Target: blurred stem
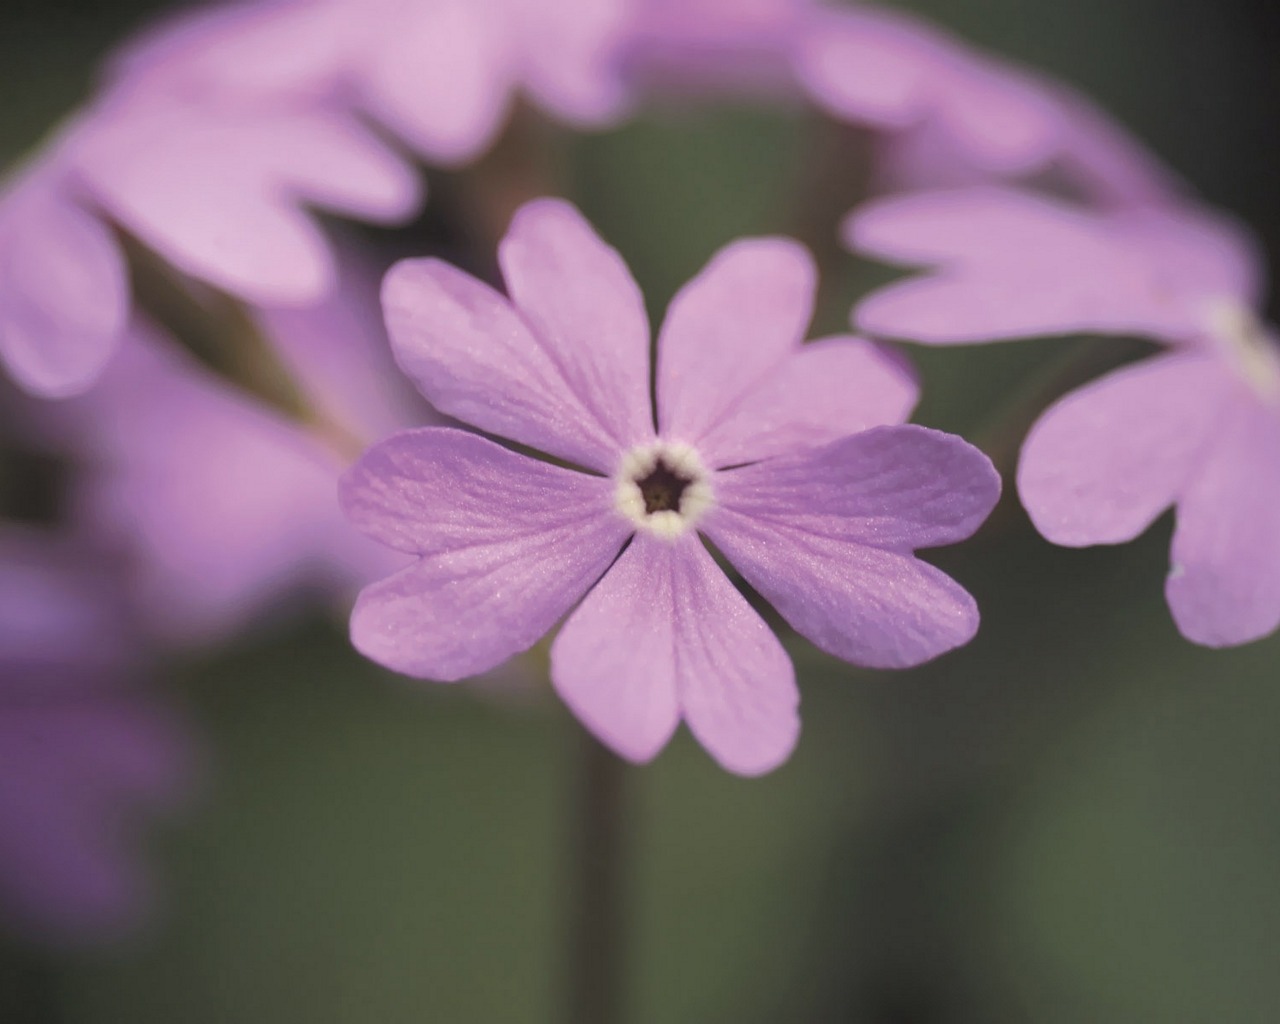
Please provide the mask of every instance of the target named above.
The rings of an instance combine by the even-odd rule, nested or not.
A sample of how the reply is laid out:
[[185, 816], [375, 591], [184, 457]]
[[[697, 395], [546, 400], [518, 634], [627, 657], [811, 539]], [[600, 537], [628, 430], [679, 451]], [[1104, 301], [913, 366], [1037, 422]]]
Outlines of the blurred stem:
[[627, 766], [582, 728], [577, 772], [578, 788], [571, 856], [574, 871], [569, 928], [569, 1003], [568, 1024], [618, 1024], [623, 1015], [625, 944], [626, 804]]
[[126, 252], [138, 305], [206, 367], [225, 382], [255, 398], [302, 427], [342, 457], [354, 460], [369, 443], [330, 415], [311, 395], [277, 354], [248, 308], [232, 296], [185, 278], [137, 240], [122, 231], [118, 234]]

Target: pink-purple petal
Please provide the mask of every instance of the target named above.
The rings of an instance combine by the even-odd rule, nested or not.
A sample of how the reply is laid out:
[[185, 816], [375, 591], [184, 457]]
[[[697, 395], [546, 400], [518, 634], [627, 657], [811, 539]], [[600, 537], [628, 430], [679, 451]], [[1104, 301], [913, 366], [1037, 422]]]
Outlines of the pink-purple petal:
[[1242, 391], [1223, 415], [1198, 472], [1179, 499], [1166, 596], [1178, 628], [1189, 640], [1215, 648], [1253, 641], [1274, 631], [1280, 623], [1280, 528], [1276, 527], [1280, 502], [1280, 408]]
[[383, 309], [396, 361], [435, 408], [468, 424], [610, 474], [620, 454], [617, 440], [567, 381], [565, 373], [549, 346], [537, 336], [505, 297], [468, 274], [438, 259], [402, 260], [387, 273], [382, 290]]
[[435, 160], [458, 162], [475, 157], [490, 141], [507, 109], [515, 79], [514, 54], [504, 31], [495, 31], [496, 11], [472, 0], [441, 0], [432, 3], [384, 4], [383, 16], [396, 26], [394, 31], [379, 31], [361, 64], [356, 80], [366, 105], [421, 153]]
[[734, 412], [719, 421], [699, 442], [699, 451], [711, 466], [727, 466], [792, 454], [880, 425], [900, 424], [908, 419], [920, 395], [917, 379], [906, 359], [874, 343], [854, 337], [831, 337], [803, 345], [755, 388]]
[[415, 178], [402, 160], [348, 118], [288, 110], [220, 111], [155, 100], [103, 108], [75, 142], [75, 168], [96, 200], [132, 232], [183, 271], [258, 304], [300, 304], [320, 299], [332, 282], [332, 260], [324, 234], [301, 207], [308, 202], [374, 220], [395, 220], [413, 211], [421, 196]]
[[1202, 331], [1204, 311], [1196, 298], [1169, 290], [1163, 269], [1125, 241], [1114, 223], [1028, 193], [986, 187], [915, 195], [873, 203], [854, 213], [845, 224], [846, 239], [853, 248], [894, 261], [938, 265], [937, 271], [878, 290], [856, 307], [853, 320], [860, 328], [874, 334], [940, 344], [975, 342], [1090, 331], [1134, 334], [1181, 341]]
[[743, 239], [720, 250], [671, 302], [658, 342], [657, 395], [659, 425], [663, 435], [697, 445], [727, 418], [745, 409], [746, 399], [803, 341], [812, 313], [817, 274], [812, 258], [802, 246], [784, 238]]
[[619, 253], [605, 243], [573, 205], [558, 199], [540, 199], [526, 204], [515, 214], [497, 254], [509, 296], [584, 409], [619, 449], [652, 440], [653, 420], [649, 395], [649, 326], [642, 293]]
[[421, 555], [418, 563], [362, 591], [351, 620], [352, 640], [361, 652], [389, 668], [414, 676], [451, 681], [484, 672], [536, 643], [583, 595], [611, 563], [631, 529], [613, 510], [610, 482], [518, 455], [480, 437], [448, 428], [426, 428], [397, 435], [371, 449], [343, 479], [340, 498], [350, 520], [375, 539]]
[[991, 512], [1000, 494], [1000, 479], [987, 456], [958, 437], [924, 427], [909, 425], [876, 427], [801, 454], [769, 460], [718, 474], [715, 480], [716, 499], [725, 511], [764, 524], [775, 522], [788, 529], [849, 542], [902, 551], [953, 543], [971, 536]]
[[1141, 362], [1112, 373], [1065, 396], [1046, 411], [1031, 430], [1023, 446], [1018, 473], [1018, 490], [1023, 504], [1040, 533], [1053, 543], [1069, 546], [1121, 543], [1139, 535], [1175, 501], [1203, 462], [1205, 449], [1235, 391], [1218, 361], [1208, 356], [1177, 353]]
[[57, 182], [32, 177], [16, 185], [0, 201], [0, 358], [21, 386], [45, 397], [61, 397], [83, 391], [95, 381], [118, 344], [129, 309], [128, 281], [123, 257], [108, 227], [69, 197]]
[[640, 534], [568, 621], [552, 648], [552, 678], [562, 698], [598, 737], [624, 757], [641, 762], [649, 760], [666, 744], [681, 714], [704, 747], [727, 770], [752, 776], [774, 769], [789, 756], [799, 734], [798, 699], [792, 664], [776, 638], [692, 535], [672, 543]]
[[1059, 124], [1058, 110], [1026, 74], [972, 51], [920, 20], [892, 11], [865, 7], [813, 18], [796, 54], [797, 73], [813, 98], [836, 117], [896, 131], [922, 129], [946, 136], [966, 160], [993, 174], [1022, 174], [1045, 162], [1054, 152]]
[[[972, 598], [944, 573], [910, 555], [910, 547], [951, 541], [970, 534], [990, 510], [998, 494], [998, 480], [988, 460], [959, 440], [917, 427], [887, 427], [829, 446], [808, 459], [778, 460], [721, 474], [716, 480], [719, 505], [703, 524], [707, 534], [737, 569], [801, 633], [825, 651], [850, 662], [873, 667], [904, 667], [921, 663], [968, 641], [977, 629], [978, 611]], [[908, 459], [921, 459], [922, 466], [913, 469]], [[833, 474], [829, 481], [816, 469]]]

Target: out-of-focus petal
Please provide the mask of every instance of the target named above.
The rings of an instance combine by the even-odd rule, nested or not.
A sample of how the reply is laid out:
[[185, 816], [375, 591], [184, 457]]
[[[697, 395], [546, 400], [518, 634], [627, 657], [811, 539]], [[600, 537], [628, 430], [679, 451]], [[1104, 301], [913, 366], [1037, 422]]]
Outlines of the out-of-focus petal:
[[800, 454], [766, 461], [719, 474], [715, 484], [718, 503], [735, 515], [747, 517], [760, 524], [776, 522], [787, 528], [822, 537], [902, 551], [951, 544], [971, 536], [990, 513], [1000, 494], [1000, 479], [989, 459], [980, 451], [954, 435], [914, 425], [875, 428]]
[[76, 168], [95, 198], [128, 229], [184, 271], [258, 304], [300, 304], [320, 299], [332, 283], [333, 265], [326, 238], [300, 205], [310, 203], [369, 219], [393, 221], [412, 213], [421, 196], [416, 178], [403, 160], [347, 118], [316, 113], [266, 109], [249, 114], [239, 110], [192, 109], [182, 103], [138, 102], [101, 113], [85, 130], [74, 149]]
[[342, 503], [350, 519], [372, 537], [423, 557], [413, 566], [362, 591], [352, 617], [352, 639], [358, 649], [385, 666], [414, 676], [450, 681], [481, 673], [533, 645], [571, 608], [614, 559], [631, 527], [613, 511], [610, 482], [520, 456], [484, 439], [449, 428], [426, 428], [395, 436], [370, 450], [342, 481]]
[[241, 2], [176, 11], [152, 24], [115, 51], [108, 60], [104, 77], [109, 88], [137, 92], [180, 91], [195, 98], [217, 102], [276, 103], [325, 99], [351, 60], [353, 46], [361, 41], [357, 5], [303, 0], [247, 0]]
[[1149, 208], [1123, 211], [1110, 222], [1115, 235], [1141, 256], [1159, 280], [1159, 287], [1168, 294], [1203, 301], [1234, 302], [1254, 308], [1263, 300], [1266, 283], [1266, 261], [1257, 237], [1239, 221], [1226, 215], [1187, 204], [1175, 210]]
[[[801, 344], [811, 318], [816, 284], [816, 267], [805, 248], [787, 239], [743, 239], [720, 250], [671, 302], [658, 342], [657, 395], [659, 425], [663, 435], [697, 446], [725, 420], [746, 410], [746, 400]], [[718, 460], [718, 453], [708, 451], [708, 457]]]
[[[558, 347], [535, 333], [507, 299], [483, 283], [441, 260], [426, 259], [400, 261], [386, 275], [382, 293], [386, 321], [397, 362], [437, 410], [480, 428], [610, 474], [622, 451], [615, 424], [626, 424], [624, 409], [615, 418], [602, 404], [602, 395], [581, 393], [584, 372], [594, 366], [606, 373], [607, 361], [594, 362], [588, 352], [585, 367], [567, 367], [560, 362]], [[605, 394], [620, 394], [620, 382], [614, 382]]]
[[1200, 467], [1219, 420], [1236, 391], [1215, 358], [1181, 353], [1151, 359], [1112, 373], [1065, 396], [1044, 413], [1025, 439], [1018, 472], [1018, 490], [1023, 504], [1040, 533], [1054, 543], [1069, 546], [1120, 543], [1140, 535], [1176, 498]]
[[488, 144], [506, 111], [517, 72], [514, 49], [495, 21], [497, 14], [487, 4], [466, 0], [437, 0], [431, 3], [383, 4], [385, 16], [394, 21], [394, 30], [377, 33], [356, 75], [359, 90], [373, 112], [427, 157], [450, 162], [471, 159]]
[[403, 565], [404, 559], [351, 531], [343, 519], [336, 500], [336, 482], [343, 463], [337, 454], [305, 431], [209, 375], [157, 331], [136, 323], [100, 385], [59, 409], [74, 445], [90, 457], [89, 470], [77, 478], [72, 497], [75, 517], [93, 534], [122, 545], [135, 556], [134, 595], [146, 625], [165, 641], [204, 642], [262, 619], [264, 612], [298, 596], [312, 583], [346, 595], [362, 582]]
[[641, 762], [651, 759], [666, 744], [682, 712], [693, 733], [723, 767], [738, 774], [755, 775], [774, 769], [789, 756], [799, 734], [798, 697], [791, 663], [772, 632], [730, 583], [698, 541], [691, 535], [674, 544], [641, 534], [636, 539], [563, 627], [552, 651], [552, 679], [562, 698], [598, 737], [624, 757]]
[[813, 98], [835, 116], [892, 130], [901, 130], [924, 125], [947, 136], [967, 159], [994, 174], [1023, 174], [1038, 167], [1056, 151], [1059, 123], [1059, 112], [1026, 75], [993, 59], [986, 58], [917, 19], [895, 12], [865, 8], [831, 13], [810, 19], [810, 29], [797, 49], [796, 72]]
[[115, 349], [129, 310], [129, 290], [123, 257], [108, 227], [77, 204], [55, 181], [45, 182], [38, 167], [0, 199], [0, 357], [21, 386], [45, 397], [61, 397], [83, 391], [95, 381]]
[[795, 453], [877, 426], [903, 423], [909, 417], [919, 397], [919, 384], [906, 359], [866, 340], [850, 337], [832, 337], [803, 345], [754, 388], [736, 410], [719, 421], [699, 442], [699, 452], [714, 466], [726, 466]]
[[1189, 639], [1215, 648], [1250, 642], [1274, 631], [1280, 623], [1280, 530], [1277, 526], [1277, 510], [1280, 506], [1280, 411], [1274, 406], [1242, 392], [1221, 417], [1213, 443], [1203, 453], [1199, 470], [1179, 499], [1166, 596], [1179, 630]]
[[845, 224], [846, 239], [855, 249], [895, 261], [939, 265], [937, 271], [880, 289], [855, 308], [854, 321], [869, 333], [933, 343], [962, 343], [1089, 331], [1138, 334], [1171, 341], [1197, 337], [1205, 327], [1202, 303], [1169, 287], [1172, 276], [1128, 243], [1113, 223], [1029, 193], [980, 188], [915, 195], [873, 203], [854, 213]]
[[531, 16], [521, 36], [521, 61], [525, 86], [538, 102], [558, 115], [585, 126], [602, 124], [620, 113], [626, 97], [612, 60], [615, 49], [624, 39], [627, 18], [632, 6], [629, 0], [593, 0], [587, 4], [526, 0], [525, 9]]

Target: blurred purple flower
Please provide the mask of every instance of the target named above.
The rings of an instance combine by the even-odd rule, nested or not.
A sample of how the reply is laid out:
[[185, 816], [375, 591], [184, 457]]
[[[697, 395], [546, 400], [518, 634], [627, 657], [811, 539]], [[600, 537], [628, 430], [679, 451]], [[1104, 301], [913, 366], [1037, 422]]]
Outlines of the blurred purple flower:
[[361, 592], [352, 620], [352, 640], [370, 658], [409, 675], [452, 681], [484, 671], [532, 645], [569, 613], [552, 649], [552, 679], [560, 695], [594, 733], [629, 760], [647, 761], [665, 745], [681, 718], [723, 767], [746, 775], [769, 771], [788, 757], [799, 731], [794, 670], [778, 640], [718, 567], [697, 536], [701, 530], [799, 631], [829, 653], [868, 666], [904, 666], [927, 660], [970, 639], [979, 619], [972, 598], [946, 575], [913, 557], [913, 549], [954, 542], [971, 534], [995, 502], [1000, 483], [986, 457], [957, 438], [902, 423], [916, 400], [916, 386], [902, 366], [865, 341], [845, 336], [801, 346], [812, 311], [816, 273], [806, 251], [786, 239], [754, 239], [729, 245], [675, 298], [659, 339], [656, 416], [650, 400], [649, 329], [642, 298], [624, 262], [568, 203], [540, 199], [520, 209], [498, 253], [510, 299], [440, 260], [402, 261], [387, 275], [382, 298], [399, 364], [437, 408], [469, 424], [586, 468], [561, 468], [454, 428], [430, 427], [397, 435], [371, 449], [342, 480], [341, 501], [350, 519], [373, 538], [419, 558], [415, 565]]
[[895, 188], [971, 184], [994, 178], [1024, 178], [1057, 169], [1090, 200], [1116, 206], [1168, 203], [1182, 191], [1175, 178], [1145, 149], [1084, 96], [1061, 83], [976, 50], [921, 19], [888, 9], [859, 5], [850, 10], [814, 9], [795, 45], [796, 72], [810, 96], [833, 116], [888, 132], [880, 172], [884, 185]]
[[59, 131], [34, 161], [0, 190], [0, 358], [21, 385], [37, 394], [60, 397], [87, 389], [112, 355], [129, 316], [130, 299], [125, 260], [113, 228], [129, 232], [182, 271], [252, 303], [305, 304], [320, 300], [334, 284], [333, 258], [325, 235], [303, 208], [313, 206], [374, 221], [396, 221], [413, 212], [420, 202], [419, 184], [408, 164], [353, 118], [339, 112], [286, 106], [197, 104], [154, 85], [124, 79]]
[[835, 118], [879, 130], [876, 185], [886, 189], [915, 188], [1034, 176], [1054, 170], [1091, 199], [1108, 206], [1168, 202], [1182, 190], [1173, 175], [1084, 96], [1062, 84], [978, 51], [921, 18], [874, 5], [843, 6], [812, 0], [632, 0], [632, 17], [618, 58], [627, 84], [651, 91], [755, 93], [783, 97], [808, 97]]
[[34, 531], [0, 525], [0, 915], [7, 926], [62, 942], [105, 937], [137, 924], [149, 901], [149, 885], [131, 850], [136, 812], [170, 808], [189, 791], [193, 764], [184, 731], [174, 714], [127, 682], [134, 667], [119, 604], [106, 577], [98, 573], [84, 551]]
[[432, 161], [461, 162], [474, 157], [490, 144], [519, 89], [557, 117], [579, 126], [600, 125], [618, 114], [624, 97], [610, 61], [629, 0], [269, 0], [205, 8], [168, 20], [125, 52], [114, 66], [115, 78], [187, 90], [190, 95], [273, 103], [296, 102], [355, 107], [372, 115]]
[[1018, 478], [1020, 496], [1037, 527], [1050, 541], [1071, 546], [1126, 542], [1141, 533], [1169, 506], [1178, 509], [1166, 595], [1176, 623], [1186, 638], [1211, 646], [1237, 645], [1271, 633], [1280, 623], [1280, 533], [1274, 514], [1280, 503], [1280, 356], [1275, 329], [1259, 320], [1263, 263], [1250, 237], [1236, 225], [1196, 208], [1097, 215], [1025, 193], [984, 189], [917, 196], [874, 204], [855, 214], [847, 228], [852, 245], [895, 261], [934, 266], [935, 271], [875, 293], [856, 310], [856, 322], [871, 333], [941, 344], [1084, 332], [1138, 335], [1169, 345], [1169, 353], [1118, 370], [1060, 400], [1041, 417], [1024, 444]]
[[73, 484], [73, 515], [83, 528], [132, 555], [138, 617], [150, 632], [170, 642], [207, 642], [249, 626], [279, 606], [314, 592], [333, 600], [345, 611], [357, 587], [405, 563], [382, 547], [351, 534], [336, 504], [336, 479], [357, 450], [407, 424], [420, 422], [431, 414], [394, 371], [377, 312], [375, 285], [352, 270], [338, 293], [314, 308], [260, 311], [261, 325], [318, 418], [307, 427], [218, 380], [154, 328], [137, 321], [130, 328], [120, 354], [94, 390], [47, 411], [44, 424], [77, 453], [81, 466]]

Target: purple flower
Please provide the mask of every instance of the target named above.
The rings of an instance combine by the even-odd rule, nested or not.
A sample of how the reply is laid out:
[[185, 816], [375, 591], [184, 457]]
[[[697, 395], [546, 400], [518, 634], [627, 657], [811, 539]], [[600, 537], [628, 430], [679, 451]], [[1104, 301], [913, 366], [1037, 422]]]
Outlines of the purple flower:
[[431, 427], [399, 434], [372, 448], [343, 479], [340, 494], [348, 518], [375, 539], [418, 557], [415, 565], [362, 591], [352, 618], [352, 640], [370, 658], [409, 675], [450, 681], [474, 675], [529, 647], [568, 614], [551, 652], [553, 685], [588, 727], [624, 757], [645, 762], [663, 747], [682, 718], [722, 766], [745, 775], [766, 772], [787, 758], [799, 733], [794, 671], [781, 645], [698, 540], [702, 532], [798, 631], [837, 657], [872, 666], [914, 665], [968, 641], [978, 624], [977, 609], [966, 591], [911, 552], [967, 537], [991, 510], [1000, 485], [988, 459], [956, 437], [901, 423], [914, 403], [917, 388], [902, 366], [863, 340], [840, 336], [801, 346], [812, 310], [816, 271], [804, 249], [785, 239], [744, 240], [723, 249], [674, 300], [659, 338], [655, 410], [650, 398], [649, 329], [641, 295], [622, 259], [564, 201], [538, 200], [520, 209], [498, 251], [509, 299], [440, 260], [402, 261], [383, 283], [384, 307], [397, 360], [436, 408], [460, 420], [572, 464], [546, 463], [460, 429]]
[[1165, 597], [1182, 634], [1210, 647], [1244, 643], [1272, 632], [1280, 622], [1280, 532], [1273, 513], [1280, 501], [1280, 355], [1275, 328], [1260, 322], [1262, 262], [1250, 238], [1235, 224], [1193, 208], [1100, 216], [1022, 192], [975, 190], [913, 197], [871, 205], [850, 219], [850, 243], [891, 260], [935, 266], [936, 270], [873, 294], [856, 310], [856, 322], [872, 333], [940, 344], [1083, 332], [1137, 335], [1167, 344], [1170, 352], [1121, 369], [1057, 401], [1031, 430], [1023, 449], [1018, 477], [1019, 495], [1040, 532], [1056, 543], [1072, 546], [1125, 542], [1141, 533], [1170, 505], [1178, 511]]
[[95, 381], [115, 349], [129, 316], [130, 297], [124, 257], [110, 224], [120, 226], [184, 272], [252, 303], [305, 305], [319, 300], [334, 286], [335, 268], [327, 238], [303, 207], [315, 206], [375, 221], [396, 221], [411, 213], [420, 202], [419, 184], [406, 162], [353, 118], [339, 112], [286, 106], [201, 105], [130, 80], [109, 91], [59, 131], [36, 160], [0, 189], [0, 358], [21, 385], [37, 394], [60, 397], [83, 391]]
[[920, 19], [893, 10], [859, 5], [850, 10], [819, 10], [805, 21], [803, 35], [794, 43], [796, 72], [812, 99], [834, 116], [889, 132], [880, 173], [887, 185], [899, 188], [973, 183], [994, 178], [1022, 178], [1056, 168], [1091, 199], [1110, 206], [1169, 202], [1181, 189], [1173, 176], [1139, 144], [1082, 95], [1067, 86], [974, 49]]
[[186, 90], [192, 95], [242, 98], [251, 103], [293, 101], [357, 107], [381, 121], [430, 159], [454, 163], [473, 158], [489, 144], [508, 112], [516, 90], [524, 90], [553, 115], [579, 126], [601, 124], [618, 114], [624, 97], [609, 60], [625, 16], [627, 0], [281, 0], [227, 5], [183, 14], [162, 25], [124, 53], [115, 66], [116, 76]]
[[7, 524], [0, 528], [0, 920], [7, 929], [15, 927], [58, 941], [105, 937], [136, 923], [149, 900], [147, 880], [131, 850], [137, 812], [171, 807], [190, 789], [192, 764], [182, 727], [171, 711], [127, 682], [134, 668], [120, 606], [108, 577], [77, 546]]
[[119, 355], [92, 392], [34, 411], [41, 427], [74, 456], [80, 468], [71, 485], [72, 515], [81, 528], [132, 556], [132, 593], [139, 618], [153, 635], [168, 642], [205, 643], [252, 625], [283, 605], [318, 591], [345, 613], [356, 588], [404, 564], [404, 559], [358, 536], [345, 523], [335, 500], [337, 476], [364, 445], [431, 414], [394, 371], [378, 314], [374, 282], [348, 264], [342, 289], [317, 307], [258, 311], [258, 321], [300, 390], [314, 422], [308, 427], [215, 378], [156, 328], [139, 321], [130, 326]]

